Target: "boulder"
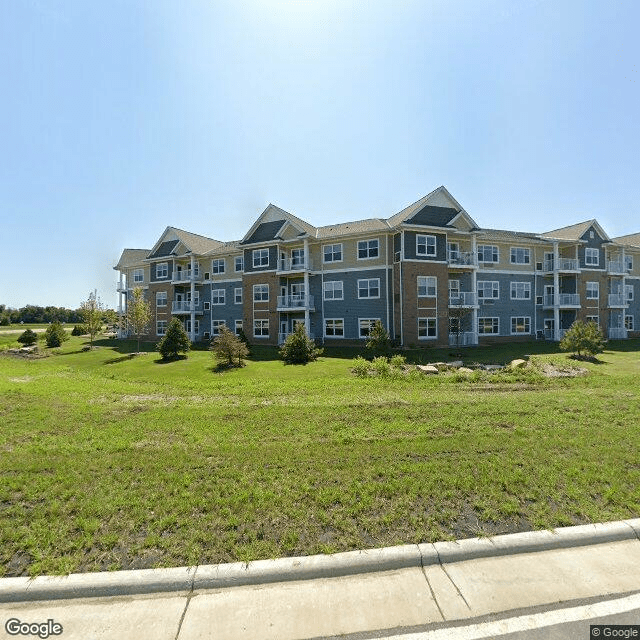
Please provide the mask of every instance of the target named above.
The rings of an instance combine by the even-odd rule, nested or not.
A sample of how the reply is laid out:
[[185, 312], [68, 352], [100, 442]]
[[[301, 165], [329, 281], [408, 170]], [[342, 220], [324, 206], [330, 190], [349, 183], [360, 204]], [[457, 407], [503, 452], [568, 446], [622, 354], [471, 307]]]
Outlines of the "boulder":
[[484, 364], [484, 369], [488, 371], [497, 371], [503, 369], [503, 365], [491, 364], [486, 364], [485, 366]]
[[417, 369], [423, 373], [428, 374], [438, 374], [439, 372], [438, 368], [436, 366], [432, 365], [417, 365]]
[[458, 372], [463, 373], [473, 373], [473, 370], [467, 367], [460, 367], [459, 369], [458, 367]]
[[509, 367], [509, 368], [514, 369], [522, 368], [526, 367], [527, 363], [526, 360], [522, 359], [515, 359], [510, 362]]
[[449, 367], [455, 368], [459, 368], [463, 366], [463, 364], [464, 364], [462, 360], [458, 360], [454, 361], [447, 363]]

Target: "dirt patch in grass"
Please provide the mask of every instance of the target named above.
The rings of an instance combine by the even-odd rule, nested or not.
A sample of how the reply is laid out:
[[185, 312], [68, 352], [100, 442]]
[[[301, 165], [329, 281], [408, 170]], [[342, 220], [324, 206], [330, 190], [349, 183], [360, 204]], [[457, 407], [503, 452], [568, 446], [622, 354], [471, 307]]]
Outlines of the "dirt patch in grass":
[[568, 363], [565, 365], [559, 365], [551, 363], [543, 363], [540, 368], [544, 376], [551, 378], [566, 377], [575, 377], [584, 376], [589, 373], [588, 369], [582, 367], [574, 366]]

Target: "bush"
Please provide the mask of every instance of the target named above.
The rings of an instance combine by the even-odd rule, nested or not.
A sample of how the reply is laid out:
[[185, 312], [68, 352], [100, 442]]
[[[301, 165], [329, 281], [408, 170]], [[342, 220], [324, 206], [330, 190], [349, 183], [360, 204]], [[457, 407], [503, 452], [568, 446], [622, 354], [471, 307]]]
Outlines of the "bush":
[[44, 339], [48, 348], [56, 348], [61, 346], [63, 342], [69, 339], [69, 337], [62, 326], [60, 322], [52, 322], [44, 333]]
[[188, 336], [183, 327], [181, 322], [177, 318], [173, 318], [170, 322], [168, 326], [165, 334], [157, 345], [157, 349], [161, 354], [163, 360], [174, 359], [178, 357], [179, 352], [185, 352], [189, 351], [191, 344]]
[[389, 377], [392, 372], [391, 367], [387, 358], [383, 356], [380, 356], [373, 359], [371, 365], [373, 369], [379, 376], [384, 377]]
[[10, 319], [8, 316], [4, 316], [0, 318], [0, 326], [10, 326], [11, 322], [10, 323]]
[[249, 351], [245, 343], [239, 337], [235, 335], [224, 325], [219, 328], [219, 335], [213, 340], [210, 347], [215, 357], [221, 361], [225, 361], [228, 366], [232, 366], [243, 367], [243, 359], [249, 355]]
[[374, 356], [385, 356], [389, 354], [391, 350], [391, 341], [388, 333], [380, 320], [376, 320], [370, 331], [368, 339], [366, 343], [366, 348], [371, 351]]
[[305, 364], [311, 361], [315, 361], [322, 353], [322, 349], [316, 348], [314, 341], [308, 337], [304, 324], [297, 324], [293, 333], [289, 335], [280, 350], [280, 354], [285, 363], [290, 364]]
[[359, 356], [354, 359], [352, 369], [351, 369], [355, 376], [363, 378], [369, 376], [369, 371], [370, 363], [362, 357]]
[[30, 346], [36, 344], [38, 337], [36, 333], [30, 329], [26, 329], [17, 339], [17, 341], [26, 346]]
[[390, 359], [390, 365], [395, 368], [400, 369], [402, 369], [406, 363], [406, 357], [399, 354], [395, 354], [397, 355], [393, 355]]
[[560, 349], [564, 351], [570, 351], [579, 358], [583, 357], [583, 354], [588, 357], [592, 357], [604, 351], [606, 342], [601, 330], [597, 324], [591, 321], [586, 323], [579, 321], [575, 321], [560, 342]]
[[71, 333], [72, 336], [79, 336], [86, 335], [88, 332], [86, 326], [82, 325], [75, 325], [72, 330]]

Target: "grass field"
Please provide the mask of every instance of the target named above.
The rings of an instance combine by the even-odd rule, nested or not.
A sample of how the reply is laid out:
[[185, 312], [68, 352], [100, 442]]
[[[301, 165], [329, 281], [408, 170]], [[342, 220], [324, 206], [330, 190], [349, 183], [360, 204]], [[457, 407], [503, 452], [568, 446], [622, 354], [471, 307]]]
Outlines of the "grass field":
[[[54, 356], [30, 360], [0, 354], [0, 573], [7, 576], [212, 563], [393, 545], [635, 517], [640, 514], [640, 466], [638, 456], [640, 413], [638, 340], [619, 343], [600, 356], [601, 364], [584, 364], [590, 375], [573, 378], [544, 378], [538, 374], [499, 374], [477, 383], [455, 382], [443, 375], [416, 379], [358, 379], [350, 374], [351, 360], [334, 351], [308, 366], [285, 366], [263, 348], [244, 369], [215, 374], [213, 359], [207, 351], [191, 352], [188, 359], [161, 365], [155, 352], [129, 358], [136, 344], [102, 340], [98, 349], [82, 353], [86, 338], [73, 338]], [[525, 353], [547, 352], [538, 359], [567, 360], [553, 345], [528, 344], [464, 352], [471, 361], [500, 362]], [[423, 361], [449, 359], [448, 351], [416, 354]], [[15, 335], [0, 335], [0, 347], [15, 345]]]

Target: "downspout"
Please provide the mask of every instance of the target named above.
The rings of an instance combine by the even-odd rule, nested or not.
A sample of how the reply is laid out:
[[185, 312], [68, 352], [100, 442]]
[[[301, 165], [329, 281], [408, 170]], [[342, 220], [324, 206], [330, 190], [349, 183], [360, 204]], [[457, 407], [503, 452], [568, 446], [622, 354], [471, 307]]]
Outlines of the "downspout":
[[[478, 303], [477, 292], [477, 269], [473, 268], [473, 263], [477, 258], [477, 237], [473, 233], [471, 245], [472, 252], [471, 258], [472, 262], [471, 279], [471, 288], [476, 296], [476, 303]], [[476, 304], [472, 310], [472, 328], [473, 344], [478, 345], [478, 304]]]
[[191, 342], [195, 342], [195, 257], [192, 253], [190, 260], [191, 277], [190, 288], [190, 335], [189, 335]]
[[310, 335], [310, 313], [309, 309], [310, 303], [309, 274], [310, 262], [308, 237], [305, 237], [304, 242], [304, 279], [305, 303], [305, 330], [308, 336]]
[[558, 242], [554, 242], [553, 244], [554, 266], [554, 272], [553, 276], [554, 280], [553, 299], [554, 321], [554, 341], [560, 341], [560, 322], [559, 299], [559, 274], [558, 270], [559, 266], [559, 247]]
[[[385, 237], [385, 253], [386, 257], [385, 274], [385, 294], [386, 298], [385, 302], [386, 310], [386, 328], [390, 335], [392, 332], [389, 323], [389, 268], [389, 251], [388, 253], [389, 238], [388, 233]], [[390, 263], [393, 264], [393, 259]]]
[[404, 346], [404, 337], [403, 314], [403, 272], [404, 250], [404, 229], [401, 233], [400, 262], [399, 276], [400, 310], [400, 342], [401, 346]]

